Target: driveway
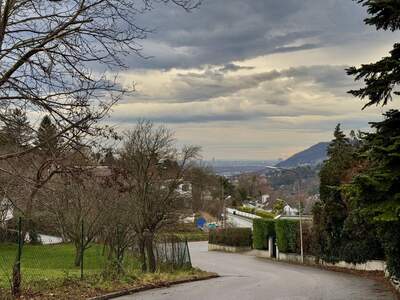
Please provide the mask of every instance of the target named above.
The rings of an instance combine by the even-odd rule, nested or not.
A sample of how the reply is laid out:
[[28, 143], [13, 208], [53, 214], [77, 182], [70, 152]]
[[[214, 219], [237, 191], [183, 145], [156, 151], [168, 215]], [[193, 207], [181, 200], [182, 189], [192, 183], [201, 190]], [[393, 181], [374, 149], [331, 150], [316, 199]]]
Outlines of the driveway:
[[394, 295], [385, 285], [377, 281], [344, 273], [334, 272], [311, 267], [293, 265], [271, 261], [241, 254], [231, 254], [219, 252], [207, 252], [207, 242], [198, 242], [190, 244], [193, 265], [204, 270], [216, 272], [221, 276], [220, 278], [179, 285], [168, 288], [152, 290], [120, 298], [120, 300], [214, 300], [253, 300], [260, 299], [264, 300], [303, 299], [335, 299], [362, 300], [375, 299], [379, 300], [396, 299]]

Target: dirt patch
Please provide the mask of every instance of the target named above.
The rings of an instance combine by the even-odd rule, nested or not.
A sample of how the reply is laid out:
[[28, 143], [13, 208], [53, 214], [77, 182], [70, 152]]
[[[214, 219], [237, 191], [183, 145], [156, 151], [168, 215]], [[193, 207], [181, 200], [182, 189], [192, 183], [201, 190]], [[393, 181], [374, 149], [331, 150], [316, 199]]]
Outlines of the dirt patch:
[[[75, 280], [65, 280], [62, 285], [58, 285], [53, 287], [49, 286], [44, 288], [39, 291], [35, 291], [25, 290], [23, 295], [19, 299], [40, 300], [73, 300], [94, 299], [98, 300], [109, 299], [150, 289], [166, 287], [182, 283], [209, 279], [218, 277], [216, 273], [211, 273], [197, 270], [191, 274], [182, 274], [178, 276], [171, 276], [165, 277], [161, 275], [158, 279], [157, 275], [149, 275], [144, 278], [139, 278], [124, 282], [118, 281], [90, 282], [90, 280], [85, 281]], [[0, 294], [0, 300], [9, 300], [13, 299], [12, 297], [3, 295]]]
[[174, 285], [181, 284], [185, 283], [211, 279], [219, 277], [217, 274], [211, 274], [208, 276], [200, 277], [196, 278], [184, 279], [168, 282], [160, 283], [157, 285], [150, 285], [133, 288], [128, 289], [103, 295], [90, 298], [87, 300], [105, 300], [114, 298], [126, 295], [128, 295], [144, 291], [157, 288], [162, 288], [169, 287]]

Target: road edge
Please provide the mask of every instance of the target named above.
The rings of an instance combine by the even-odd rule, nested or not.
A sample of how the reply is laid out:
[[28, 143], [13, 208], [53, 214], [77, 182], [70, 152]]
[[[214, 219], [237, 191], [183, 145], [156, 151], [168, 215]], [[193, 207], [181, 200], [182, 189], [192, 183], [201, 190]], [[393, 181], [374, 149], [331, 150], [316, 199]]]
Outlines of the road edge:
[[382, 283], [389, 289], [393, 292], [395, 297], [400, 300], [400, 290], [394, 284], [391, 279], [385, 276], [385, 272], [381, 271], [371, 271], [350, 269], [339, 267], [317, 264], [313, 264], [303, 263], [291, 261], [286, 261], [280, 260], [273, 258], [262, 257], [255, 255], [251, 253], [238, 253], [243, 254], [255, 257], [262, 260], [267, 260], [279, 264], [288, 264], [293, 265], [302, 266], [324, 270], [341, 273], [345, 273], [361, 277], [369, 278]]
[[155, 284], [150, 284], [138, 287], [131, 288], [102, 295], [89, 298], [86, 300], [106, 300], [133, 294], [149, 290], [168, 287], [181, 284], [192, 282], [208, 280], [213, 279], [220, 277], [218, 274], [211, 274], [206, 276], [194, 278], [176, 280], [172, 281], [168, 281]]

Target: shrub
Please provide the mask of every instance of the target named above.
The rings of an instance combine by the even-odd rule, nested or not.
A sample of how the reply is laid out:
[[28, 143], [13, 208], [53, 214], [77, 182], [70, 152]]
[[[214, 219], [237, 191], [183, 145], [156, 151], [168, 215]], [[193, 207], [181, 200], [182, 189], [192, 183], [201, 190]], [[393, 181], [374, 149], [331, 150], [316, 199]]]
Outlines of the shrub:
[[250, 228], [227, 228], [225, 229], [219, 229], [211, 230], [209, 234], [209, 243], [214, 244], [239, 247], [250, 247], [252, 243], [252, 233]]
[[399, 231], [400, 225], [400, 221], [393, 222], [384, 222], [378, 225], [378, 231], [385, 251], [387, 267], [390, 275], [400, 280], [400, 229]]
[[254, 214], [261, 217], [261, 218], [272, 219], [275, 217], [275, 214], [272, 213], [264, 210], [252, 208], [242, 206], [237, 209], [238, 210], [242, 212], [253, 214]]
[[[318, 253], [317, 248], [318, 250], [317, 244], [316, 246], [317, 240], [315, 234], [315, 233], [312, 222], [305, 220], [304, 219], [302, 224], [303, 242], [303, 250], [305, 255], [315, 255]], [[300, 231], [300, 230], [296, 231], [298, 232], [296, 239], [297, 241], [296, 245], [297, 253], [301, 254], [300, 253], [301, 246]]]
[[275, 237], [275, 222], [274, 220], [266, 219], [254, 219], [253, 222], [253, 248], [256, 249], [262, 250], [264, 249], [268, 249], [268, 237]]
[[299, 233], [299, 222], [296, 220], [289, 220], [281, 219], [275, 221], [276, 241], [280, 252], [287, 253], [297, 253], [297, 237]]
[[384, 259], [384, 252], [376, 230], [376, 226], [368, 222], [366, 216], [358, 209], [354, 209], [349, 215], [345, 221], [342, 234], [340, 259], [350, 263], [363, 263], [369, 260], [378, 259]]

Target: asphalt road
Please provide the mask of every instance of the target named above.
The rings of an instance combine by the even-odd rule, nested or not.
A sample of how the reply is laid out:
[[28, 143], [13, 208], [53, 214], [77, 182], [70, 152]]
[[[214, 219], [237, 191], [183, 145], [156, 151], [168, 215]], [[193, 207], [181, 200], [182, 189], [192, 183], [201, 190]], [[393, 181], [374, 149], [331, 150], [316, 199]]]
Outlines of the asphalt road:
[[241, 254], [231, 254], [207, 251], [207, 242], [197, 242], [190, 245], [193, 264], [204, 270], [216, 272], [221, 276], [220, 278], [179, 285], [168, 288], [152, 290], [120, 298], [120, 300], [232, 300], [253, 300], [257, 299], [274, 300], [293, 299], [297, 300], [310, 299], [316, 300], [325, 299], [367, 300], [372, 299], [384, 300], [389, 299], [396, 299], [394, 295], [386, 286], [377, 281], [344, 273], [334, 272], [323, 270], [317, 268], [280, 263]]
[[228, 223], [233, 225], [233, 227], [239, 227], [248, 228], [252, 228], [253, 224], [252, 220], [237, 215], [231, 214], [233, 213], [228, 213], [227, 216], [228, 216], [227, 221]]

